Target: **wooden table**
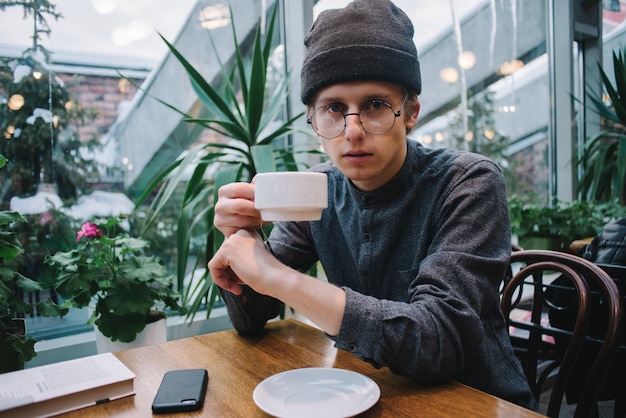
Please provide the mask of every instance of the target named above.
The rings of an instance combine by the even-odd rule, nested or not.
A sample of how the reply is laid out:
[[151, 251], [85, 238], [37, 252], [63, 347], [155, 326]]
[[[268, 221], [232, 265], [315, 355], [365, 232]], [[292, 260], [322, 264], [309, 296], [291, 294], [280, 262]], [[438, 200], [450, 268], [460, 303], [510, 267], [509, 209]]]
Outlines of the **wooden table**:
[[[136, 395], [69, 413], [66, 417], [143, 417], [151, 415], [151, 404], [164, 373], [168, 370], [190, 368], [207, 368], [209, 376], [208, 389], [203, 409], [187, 416], [234, 417], [268, 417], [265, 413], [257, 407], [252, 398], [252, 391], [262, 380], [279, 372], [301, 367], [334, 367], [352, 370], [370, 377], [381, 387], [381, 398], [375, 405], [360, 417], [407, 417], [412, 416], [435, 417], [536, 417], [540, 415], [511, 403], [455, 382], [435, 387], [422, 387], [410, 380], [393, 374], [386, 368], [376, 369], [349, 353], [333, 347], [333, 342], [319, 330], [294, 320], [270, 322], [262, 336], [248, 337], [239, 336], [234, 330], [223, 331], [115, 353], [137, 376], [135, 380]], [[186, 414], [176, 414], [171, 416], [180, 417]]]

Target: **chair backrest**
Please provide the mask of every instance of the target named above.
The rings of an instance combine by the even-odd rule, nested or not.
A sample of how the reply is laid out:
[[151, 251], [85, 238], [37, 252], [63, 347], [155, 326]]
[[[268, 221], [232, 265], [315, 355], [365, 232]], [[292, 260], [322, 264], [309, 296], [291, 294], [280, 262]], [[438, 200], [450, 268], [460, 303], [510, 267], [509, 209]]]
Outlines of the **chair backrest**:
[[[522, 363], [527, 378], [535, 395], [538, 399], [549, 376], [556, 373], [548, 405], [547, 416], [558, 417], [567, 385], [571, 384], [570, 378], [580, 366], [577, 361], [584, 345], [592, 341], [598, 348], [592, 366], [586, 368], [583, 389], [577, 402], [575, 417], [590, 416], [596, 407], [602, 383], [606, 377], [617, 350], [621, 335], [622, 322], [622, 302], [617, 287], [609, 275], [596, 265], [580, 257], [564, 253], [545, 250], [524, 250], [513, 252], [511, 258], [512, 272], [521, 267], [505, 285], [502, 292], [501, 306], [511, 332], [512, 343]], [[592, 338], [589, 327], [593, 312], [598, 312], [597, 304], [601, 304], [606, 320], [606, 332], [598, 338]], [[559, 328], [550, 322], [549, 311], [558, 311], [564, 309], [574, 313], [571, 326]], [[554, 297], [560, 292], [569, 292], [569, 298]]]
[[[626, 330], [624, 330], [621, 337], [618, 353], [613, 367], [605, 383], [606, 390], [612, 390], [615, 397], [614, 410], [614, 417], [626, 417]], [[618, 287], [622, 300], [622, 305], [626, 307], [626, 266], [610, 264], [602, 264], [596, 263], [601, 268], [611, 277]], [[626, 328], [626, 317], [621, 327]]]
[[610, 264], [605, 264], [597, 263], [595, 264], [604, 271], [615, 281], [626, 281], [626, 266]]

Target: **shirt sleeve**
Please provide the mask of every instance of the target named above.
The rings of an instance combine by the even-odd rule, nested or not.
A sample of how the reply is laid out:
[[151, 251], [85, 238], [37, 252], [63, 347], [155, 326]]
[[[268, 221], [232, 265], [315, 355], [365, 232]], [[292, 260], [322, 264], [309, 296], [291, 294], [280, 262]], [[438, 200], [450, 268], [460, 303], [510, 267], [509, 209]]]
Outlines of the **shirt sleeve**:
[[260, 332], [264, 327], [267, 321], [279, 315], [283, 304], [277, 299], [264, 295], [258, 293], [248, 286], [243, 286], [243, 293], [240, 295], [235, 295], [230, 292], [220, 288], [219, 291], [225, 303], [229, 317], [236, 331], [241, 334], [255, 334]]

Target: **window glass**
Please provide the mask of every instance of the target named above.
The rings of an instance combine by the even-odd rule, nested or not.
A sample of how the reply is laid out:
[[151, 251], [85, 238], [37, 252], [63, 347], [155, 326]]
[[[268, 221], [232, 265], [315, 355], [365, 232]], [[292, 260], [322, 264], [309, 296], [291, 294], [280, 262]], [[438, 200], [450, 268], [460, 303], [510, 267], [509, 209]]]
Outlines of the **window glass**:
[[[549, 100], [548, 65], [546, 54], [546, 1], [533, 2], [481, 0], [441, 2], [434, 4], [428, 1], [394, 0], [397, 5], [404, 10], [414, 23], [416, 44], [420, 58], [422, 77], [421, 109], [419, 122], [411, 137], [428, 147], [446, 147], [477, 152], [491, 157], [504, 171], [510, 193], [548, 193]], [[316, 15], [321, 9], [340, 6], [335, 2], [321, 0], [316, 7]]]
[[[43, 152], [36, 158], [43, 163], [35, 166], [9, 164], [0, 173], [0, 192], [3, 210], [20, 210], [30, 221], [19, 233], [26, 250], [19, 271], [43, 284], [46, 289], [32, 297], [44, 299], [50, 296], [64, 302], [50, 288], [55, 278], [44, 263], [45, 255], [72, 248], [81, 224], [95, 216], [107, 216], [113, 212], [132, 213], [137, 197], [159, 171], [194, 144], [215, 139], [215, 134], [182, 121], [183, 117], [156, 100], [161, 99], [191, 114], [198, 110], [197, 97], [181, 65], [170, 56], [161, 35], [176, 46], [191, 63], [209, 80], [219, 79], [221, 68], [212, 51], [210, 32], [214, 34], [222, 62], [229, 62], [234, 51], [231, 43], [221, 43], [220, 39], [232, 40], [228, 6], [185, 0], [174, 2], [164, 0], [127, 2], [116, 0], [65, 0], [61, 2], [44, 2], [39, 14], [25, 13], [20, 4], [0, 10], [0, 35], [4, 41], [0, 48], [0, 104], [6, 105], [17, 92], [25, 104], [0, 114], [0, 154], [12, 154], [11, 145], [28, 139], [35, 145], [43, 143], [53, 148], [96, 141], [103, 146], [91, 150], [71, 148], [59, 154], [74, 160], [99, 161], [97, 165], [85, 165], [64, 178], [71, 181], [80, 178], [80, 184], [58, 181], [65, 172], [60, 161]], [[37, 339], [47, 339], [92, 329], [86, 323], [91, 314], [90, 309], [72, 309], [65, 318], [41, 318], [36, 311], [27, 318], [28, 332]], [[151, 243], [151, 252], [163, 259], [171, 272], [175, 273], [175, 207], [179, 202], [176, 197], [145, 236]], [[283, 48], [280, 44], [280, 34], [277, 30], [269, 79], [279, 85], [285, 73]], [[236, 19], [238, 29], [252, 26], [269, 7], [264, 2]], [[248, 35], [238, 32], [244, 55], [251, 49]], [[206, 240], [201, 234], [191, 242], [192, 252], [202, 248]], [[130, 224], [136, 232], [141, 226], [141, 212]], [[47, 209], [46, 196], [53, 196], [56, 209]], [[19, 122], [25, 125], [17, 127], [14, 116], [21, 111]], [[129, 189], [129, 179], [140, 185]], [[121, 146], [122, 141], [137, 147]], [[42, 32], [33, 32], [33, 27], [39, 27]], [[33, 33], [38, 36], [35, 48]], [[33, 197], [43, 198], [34, 204]]]

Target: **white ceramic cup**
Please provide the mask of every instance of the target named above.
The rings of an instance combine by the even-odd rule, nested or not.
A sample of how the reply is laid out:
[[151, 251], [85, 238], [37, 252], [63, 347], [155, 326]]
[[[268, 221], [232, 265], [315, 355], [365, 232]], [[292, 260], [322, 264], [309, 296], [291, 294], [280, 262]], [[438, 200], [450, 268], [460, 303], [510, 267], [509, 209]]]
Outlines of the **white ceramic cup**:
[[328, 205], [328, 186], [326, 174], [314, 172], [270, 172], [257, 174], [254, 179], [255, 187], [255, 207], [259, 210], [264, 221], [300, 221], [319, 220], [323, 211]]

